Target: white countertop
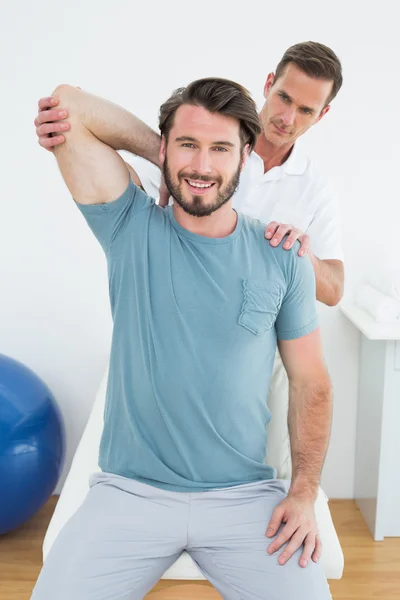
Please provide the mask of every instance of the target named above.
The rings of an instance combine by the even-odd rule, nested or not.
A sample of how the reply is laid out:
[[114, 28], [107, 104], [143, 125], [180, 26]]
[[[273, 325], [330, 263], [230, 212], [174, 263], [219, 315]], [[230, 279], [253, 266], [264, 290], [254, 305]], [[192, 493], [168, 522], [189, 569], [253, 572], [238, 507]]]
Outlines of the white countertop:
[[400, 321], [393, 323], [381, 323], [377, 322], [365, 311], [353, 303], [343, 299], [339, 305], [340, 309], [343, 313], [368, 339], [375, 340], [400, 340]]

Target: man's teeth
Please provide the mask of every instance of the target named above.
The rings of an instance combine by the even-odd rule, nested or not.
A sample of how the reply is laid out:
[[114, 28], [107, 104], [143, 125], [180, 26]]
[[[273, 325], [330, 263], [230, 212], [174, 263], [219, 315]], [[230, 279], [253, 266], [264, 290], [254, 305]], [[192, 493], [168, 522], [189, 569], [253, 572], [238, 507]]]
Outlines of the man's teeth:
[[188, 180], [189, 184], [195, 187], [202, 188], [206, 188], [211, 187], [212, 183], [200, 183], [194, 182], [190, 180]]

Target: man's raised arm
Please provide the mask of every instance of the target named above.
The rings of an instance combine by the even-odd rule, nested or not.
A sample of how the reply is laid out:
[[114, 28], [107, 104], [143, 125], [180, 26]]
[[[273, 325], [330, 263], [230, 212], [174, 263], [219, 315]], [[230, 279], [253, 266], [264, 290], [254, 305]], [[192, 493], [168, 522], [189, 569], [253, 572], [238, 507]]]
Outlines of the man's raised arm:
[[[106, 100], [69, 85], [62, 85], [57, 87], [53, 94], [60, 104], [68, 107], [70, 130], [63, 132], [65, 143], [54, 146], [54, 152], [64, 179], [74, 199], [80, 204], [101, 204], [114, 200], [122, 194], [128, 185], [129, 173], [127, 166], [115, 150], [125, 149], [137, 153], [144, 141], [140, 136], [140, 120], [124, 109]], [[153, 160], [156, 161], [156, 150], [159, 146], [159, 136], [154, 132], [154, 140], [149, 140], [146, 126], [146, 141], [152, 146]], [[133, 136], [136, 146], [132, 147]], [[136, 132], [132, 137], [132, 130]]]

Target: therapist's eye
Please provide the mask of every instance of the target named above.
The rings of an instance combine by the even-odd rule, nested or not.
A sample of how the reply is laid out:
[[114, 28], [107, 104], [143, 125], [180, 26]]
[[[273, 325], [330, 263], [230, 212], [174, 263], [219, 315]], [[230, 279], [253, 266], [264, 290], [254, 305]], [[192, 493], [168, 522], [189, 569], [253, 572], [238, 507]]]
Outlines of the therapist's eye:
[[279, 95], [281, 99], [285, 102], [290, 102], [290, 98], [286, 95], [282, 93], [279, 94]]

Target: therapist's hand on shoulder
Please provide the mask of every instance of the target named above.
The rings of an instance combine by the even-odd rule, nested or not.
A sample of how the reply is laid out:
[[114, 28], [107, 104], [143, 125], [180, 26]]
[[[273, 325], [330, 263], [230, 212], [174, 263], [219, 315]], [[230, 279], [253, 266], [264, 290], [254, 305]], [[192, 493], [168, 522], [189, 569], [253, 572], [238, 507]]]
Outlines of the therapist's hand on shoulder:
[[293, 225], [279, 223], [275, 221], [271, 221], [268, 225], [265, 231], [265, 238], [270, 240], [270, 244], [275, 247], [278, 246], [286, 235], [288, 236], [283, 245], [284, 250], [289, 250], [297, 239], [300, 243], [300, 247], [298, 253], [299, 256], [304, 256], [310, 251], [310, 243], [309, 236], [293, 226]]

